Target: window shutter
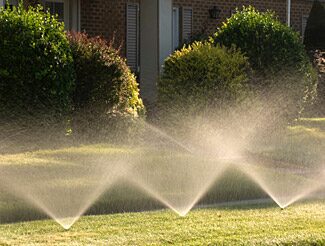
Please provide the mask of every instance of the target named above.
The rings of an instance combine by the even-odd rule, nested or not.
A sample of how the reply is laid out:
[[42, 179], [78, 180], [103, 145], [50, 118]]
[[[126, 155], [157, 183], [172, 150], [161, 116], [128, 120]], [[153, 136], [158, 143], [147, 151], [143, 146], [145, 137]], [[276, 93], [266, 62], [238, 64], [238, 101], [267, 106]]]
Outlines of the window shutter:
[[193, 16], [193, 9], [189, 7], [183, 7], [182, 10], [182, 41], [184, 42], [188, 40], [192, 37]]
[[126, 51], [127, 63], [133, 72], [138, 72], [139, 62], [139, 8], [138, 4], [127, 4], [127, 18], [126, 43]]

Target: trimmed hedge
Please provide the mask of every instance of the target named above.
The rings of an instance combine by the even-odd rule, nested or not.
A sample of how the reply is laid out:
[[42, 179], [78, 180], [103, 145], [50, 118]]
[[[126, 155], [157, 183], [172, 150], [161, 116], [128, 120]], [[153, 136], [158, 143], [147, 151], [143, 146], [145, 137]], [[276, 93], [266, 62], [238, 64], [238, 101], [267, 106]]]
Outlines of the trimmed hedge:
[[255, 71], [255, 76], [250, 80], [254, 90], [258, 97], [264, 98], [266, 104], [261, 107], [273, 107], [269, 111], [273, 111], [273, 118], [281, 119], [287, 122], [296, 118], [301, 114], [306, 106], [311, 104], [315, 100], [317, 85], [317, 75], [310, 62], [300, 38], [299, 34], [279, 21], [272, 12], [259, 12], [253, 7], [249, 6], [239, 10], [229, 18], [215, 34], [214, 39], [217, 44], [221, 44], [230, 47], [234, 46], [238, 48], [248, 56], [250, 63]]
[[302, 43], [299, 34], [279, 21], [272, 12], [259, 12], [254, 7], [250, 6], [239, 10], [228, 19], [218, 30], [214, 36], [216, 43], [230, 47], [234, 45], [247, 55], [251, 64], [254, 69], [270, 69], [275, 71], [284, 66], [299, 66], [300, 63], [308, 60]]
[[68, 38], [70, 42], [74, 60], [74, 66], [76, 74], [76, 85], [73, 97], [74, 111], [72, 123], [72, 130], [77, 136], [87, 138], [87, 141], [97, 139], [110, 139], [110, 141], [116, 137], [120, 137], [124, 134], [133, 133], [134, 129], [133, 119], [144, 116], [145, 112], [144, 106], [139, 94], [138, 84], [135, 77], [130, 70], [126, 63], [125, 59], [119, 55], [119, 51], [114, 48], [112, 44], [99, 37], [91, 38], [83, 33], [69, 33]]
[[224, 111], [228, 108], [237, 103], [246, 96], [248, 90], [247, 83], [248, 78], [247, 73], [249, 66], [247, 59], [237, 50], [216, 46], [208, 42], [196, 42], [176, 52], [166, 59], [164, 66], [164, 72], [158, 84], [159, 95], [158, 96], [160, 111], [168, 113], [184, 113], [190, 115], [204, 114], [208, 111], [216, 113], [220, 110]]
[[74, 77], [73, 61], [69, 43], [66, 37], [63, 24], [57, 21], [57, 19], [49, 14], [44, 12], [41, 7], [25, 9], [21, 3], [18, 8], [0, 10], [0, 112], [2, 119], [6, 118], [19, 117], [26, 115], [34, 115], [38, 112], [49, 114], [65, 113], [70, 107], [70, 96], [74, 86]]
[[91, 108], [99, 113], [126, 113], [135, 116], [143, 114], [144, 108], [142, 101], [139, 95], [139, 91], [135, 76], [131, 72], [124, 59], [120, 57], [118, 50], [114, 49], [113, 46], [100, 37], [90, 38], [85, 33], [69, 33], [68, 37], [73, 55], [75, 72], [76, 72], [76, 86], [73, 97], [74, 106], [77, 110], [81, 108]]

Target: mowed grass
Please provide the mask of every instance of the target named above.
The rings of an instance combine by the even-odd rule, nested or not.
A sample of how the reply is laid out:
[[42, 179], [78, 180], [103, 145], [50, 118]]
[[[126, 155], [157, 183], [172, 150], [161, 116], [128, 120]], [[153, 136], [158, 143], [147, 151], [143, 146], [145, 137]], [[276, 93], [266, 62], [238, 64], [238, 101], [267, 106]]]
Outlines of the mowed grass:
[[254, 206], [237, 208], [233, 207], [194, 210], [187, 217], [180, 217], [169, 211], [118, 214], [112, 215], [82, 217], [68, 232], [52, 221], [42, 221], [5, 225], [0, 225], [0, 245], [166, 245], [170, 244], [177, 245], [325, 245], [325, 204], [321, 202], [311, 202], [292, 206], [284, 210], [274, 207], [266, 207]]
[[[168, 210], [154, 212], [117, 214], [83, 217], [74, 225], [70, 231], [65, 231], [52, 220], [29, 222], [14, 224], [1, 224], [10, 222], [40, 219], [45, 219], [44, 215], [18, 197], [13, 197], [0, 189], [0, 241], [0, 245], [162, 245], [166, 244], [193, 245], [325, 245], [325, 201], [298, 204], [281, 211], [277, 206], [271, 207], [251, 206], [194, 210], [185, 218], [179, 217]], [[260, 154], [272, 160], [279, 161], [281, 166], [287, 162], [302, 167], [311, 168], [315, 165], [319, 165], [324, 159], [325, 135], [325, 119], [302, 119], [287, 129], [286, 133], [267, 150]], [[65, 167], [77, 160], [87, 161], [95, 159], [99, 156], [118, 156], [125, 153], [136, 156], [139, 149], [130, 150], [123, 147], [104, 145], [93, 145], [52, 150], [45, 150], [9, 155], [0, 155], [0, 165], [18, 168], [40, 167], [55, 168]], [[161, 208], [161, 204], [134, 187], [128, 187], [121, 189], [117, 187], [101, 197], [89, 210], [87, 214], [103, 214], [127, 211], [147, 210]], [[262, 198], [268, 197], [251, 179], [241, 173], [231, 171], [211, 189], [203, 200], [209, 203], [216, 203], [226, 201]]]
[[303, 167], [312, 168], [321, 166], [325, 161], [325, 118], [303, 118], [296, 121], [291, 125], [287, 127], [286, 131], [282, 131], [278, 133], [273, 133], [271, 138], [266, 138], [265, 142], [251, 151], [263, 157], [266, 157], [274, 161], [279, 161], [283, 164], [290, 164], [296, 167]]

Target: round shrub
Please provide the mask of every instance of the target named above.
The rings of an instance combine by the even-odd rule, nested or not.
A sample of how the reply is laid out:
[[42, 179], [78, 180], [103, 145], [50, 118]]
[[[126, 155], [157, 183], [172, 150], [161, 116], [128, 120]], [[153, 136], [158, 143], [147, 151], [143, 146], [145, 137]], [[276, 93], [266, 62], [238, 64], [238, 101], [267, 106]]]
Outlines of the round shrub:
[[13, 117], [25, 115], [34, 115], [38, 112], [55, 113], [61, 113], [69, 109], [70, 104], [70, 95], [74, 85], [74, 73], [72, 56], [68, 40], [66, 37], [63, 24], [59, 22], [56, 18], [45, 12], [39, 7], [26, 9], [20, 4], [18, 8], [0, 10], [0, 113], [3, 120], [6, 117]]
[[305, 61], [306, 57], [305, 50], [298, 33], [279, 21], [272, 12], [258, 12], [254, 7], [248, 6], [250, 7], [245, 7], [231, 16], [218, 30], [214, 36], [216, 43], [219, 43], [228, 47], [234, 45], [247, 55], [249, 58], [250, 63], [254, 69], [275, 69], [290, 65], [296, 66]]
[[144, 115], [144, 106], [140, 97], [137, 81], [127, 65], [124, 58], [119, 55], [119, 51], [114, 48], [112, 44], [99, 37], [91, 38], [83, 33], [69, 33], [68, 36], [73, 54], [76, 77], [76, 85], [73, 97], [73, 101], [75, 109], [74, 120], [74, 131], [84, 134], [91, 134], [95, 132], [98, 135], [107, 136], [107, 133], [117, 132], [116, 127], [123, 127], [123, 132], [128, 125], [128, 120], [140, 116]]
[[230, 47], [234, 46], [238, 48], [248, 56], [250, 63], [255, 71], [255, 75], [251, 80], [251, 84], [260, 97], [267, 101], [263, 107], [268, 107], [272, 106], [274, 114], [273, 118], [283, 119], [286, 121], [294, 119], [300, 115], [306, 106], [314, 100], [316, 94], [317, 82], [317, 77], [313, 68], [305, 51], [304, 46], [298, 33], [279, 21], [272, 12], [259, 12], [254, 8], [250, 6], [238, 11], [227, 20], [214, 36], [214, 40], [217, 44], [221, 44]]
[[196, 42], [176, 52], [166, 59], [164, 66], [164, 72], [158, 84], [159, 95], [158, 100], [162, 112], [175, 113], [185, 113], [190, 115], [203, 114], [208, 111], [216, 113], [225, 110], [241, 100], [247, 94], [247, 73], [249, 66], [247, 59], [237, 50], [216, 46], [208, 42]]

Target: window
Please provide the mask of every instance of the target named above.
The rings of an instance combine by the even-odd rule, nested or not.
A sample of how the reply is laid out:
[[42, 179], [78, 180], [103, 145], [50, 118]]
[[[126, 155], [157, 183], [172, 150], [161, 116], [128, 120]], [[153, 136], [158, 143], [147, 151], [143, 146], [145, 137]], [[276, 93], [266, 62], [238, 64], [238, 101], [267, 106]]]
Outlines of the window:
[[[4, 0], [0, 0], [0, 7], [4, 6], [8, 6], [9, 4], [9, 6], [12, 10], [13, 6], [18, 6], [18, 0], [8, 0], [10, 1]], [[8, 4], [7, 3], [8, 1]]]
[[57, 15], [59, 21], [64, 22], [65, 28], [65, 29], [70, 30], [79, 31], [80, 29], [80, 0], [43, 0], [44, 9], [48, 11], [53, 15]]
[[136, 73], [139, 72], [139, 5], [137, 4], [127, 4], [126, 19], [126, 53], [127, 63], [131, 70]]
[[62, 1], [45, 1], [44, 7], [46, 11], [47, 9], [51, 14], [52, 15], [57, 15], [59, 21], [63, 22], [65, 21], [64, 14], [64, 8], [65, 10], [64, 2]]
[[50, 12], [52, 16], [53, 15], [57, 15], [59, 21], [64, 22], [65, 29], [70, 29], [69, 22], [70, 18], [69, 17], [69, 1], [67, 0], [46, 0], [42, 3], [44, 4], [44, 8], [45, 10]]
[[179, 15], [179, 9], [178, 7], [174, 7], [173, 9], [172, 18], [172, 42], [173, 50], [177, 49], [180, 45], [180, 25], [179, 20], [180, 22]]

